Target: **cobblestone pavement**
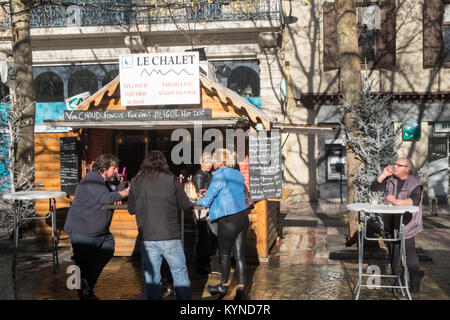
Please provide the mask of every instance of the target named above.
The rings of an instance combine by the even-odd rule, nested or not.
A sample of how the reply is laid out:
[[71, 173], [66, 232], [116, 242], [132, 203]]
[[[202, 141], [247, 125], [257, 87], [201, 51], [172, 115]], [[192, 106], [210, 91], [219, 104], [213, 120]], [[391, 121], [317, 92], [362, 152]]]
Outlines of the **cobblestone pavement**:
[[[347, 217], [343, 205], [328, 203], [291, 203], [282, 205], [283, 232], [282, 236], [272, 249], [268, 263], [248, 263], [248, 275], [247, 298], [254, 300], [350, 300], [354, 298], [352, 292], [358, 277], [357, 259], [335, 260], [329, 259], [330, 252], [344, 249], [347, 232], [346, 221]], [[21, 240], [16, 279], [11, 278], [11, 260], [12, 240], [4, 238], [0, 240], [0, 299], [65, 300], [76, 300], [76, 291], [67, 289], [66, 282], [70, 275], [65, 272], [72, 263], [70, 248], [61, 247], [59, 255], [60, 261], [56, 274], [52, 274], [51, 253], [46, 245], [37, 243], [33, 238]], [[431, 216], [427, 207], [424, 211], [424, 231], [416, 237], [416, 245], [425, 275], [422, 281], [421, 292], [417, 299], [430, 300], [450, 300], [450, 217], [448, 206], [440, 206], [437, 216]], [[114, 257], [103, 271], [95, 289], [96, 294], [100, 299], [113, 300], [141, 300], [141, 273], [140, 259], [136, 257]], [[221, 278], [217, 275], [206, 276], [197, 274], [194, 270], [191, 256], [195, 231], [186, 227], [187, 232], [192, 236], [185, 236], [188, 242], [192, 240], [187, 246], [189, 270], [193, 299], [216, 300], [206, 292], [206, 284], [217, 284]], [[360, 298], [366, 300], [393, 300], [405, 298], [386, 289], [372, 289], [362, 288]], [[389, 267], [386, 260], [365, 260], [364, 269], [371, 265], [378, 265], [384, 273]], [[236, 279], [232, 274], [229, 294], [222, 299], [227, 300], [234, 298]], [[164, 299], [175, 299], [173, 295]]]

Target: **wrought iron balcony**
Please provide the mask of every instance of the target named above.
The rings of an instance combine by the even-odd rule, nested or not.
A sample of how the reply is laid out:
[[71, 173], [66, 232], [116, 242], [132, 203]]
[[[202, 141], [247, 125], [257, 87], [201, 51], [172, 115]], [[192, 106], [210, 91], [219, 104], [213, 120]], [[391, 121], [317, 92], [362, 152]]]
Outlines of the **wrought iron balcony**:
[[[281, 19], [281, 9], [280, 0], [238, 0], [230, 1], [216, 0], [194, 2], [185, 0], [77, 0], [65, 1], [57, 1], [58, 5], [38, 5], [31, 10], [31, 28], [82, 26], [97, 26], [164, 23], [179, 22], [190, 22], [221, 21]], [[0, 7], [0, 29], [4, 30], [10, 28], [10, 18]]]

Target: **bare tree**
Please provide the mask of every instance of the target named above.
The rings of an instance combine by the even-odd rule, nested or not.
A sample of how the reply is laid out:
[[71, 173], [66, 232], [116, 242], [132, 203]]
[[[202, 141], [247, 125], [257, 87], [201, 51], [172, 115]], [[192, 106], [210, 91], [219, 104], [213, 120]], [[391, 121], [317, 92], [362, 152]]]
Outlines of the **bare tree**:
[[[28, 167], [33, 166], [34, 160], [33, 149], [34, 151], [34, 123], [35, 107], [34, 109], [35, 94], [33, 84], [32, 53], [30, 34], [30, 11], [35, 1], [31, 0], [10, 0], [10, 10], [12, 33], [13, 48], [14, 70], [16, 82], [14, 88], [13, 100], [11, 104], [11, 113], [20, 114], [20, 119], [17, 140], [17, 145], [14, 151], [15, 162], [18, 168]], [[30, 181], [31, 185], [34, 182]]]
[[[356, 0], [336, 0], [335, 4], [336, 9], [337, 34], [339, 53], [340, 76], [341, 90], [344, 104], [349, 104], [356, 108], [360, 105], [361, 79], [361, 61], [358, 42], [358, 38], [356, 20]], [[347, 154], [348, 174], [347, 180], [348, 182], [348, 203], [354, 203], [356, 186], [354, 178], [357, 174], [357, 168], [361, 165], [361, 161], [348, 143], [346, 149]], [[357, 212], [351, 211], [349, 215], [350, 238], [357, 230]], [[345, 112], [345, 125], [348, 130], [354, 131], [354, 115], [346, 109]]]
[[[11, 87], [12, 92], [4, 107], [4, 111], [6, 123], [5, 145], [8, 145], [6, 158], [2, 158], [5, 167], [8, 168], [9, 176], [1, 179], [9, 179], [10, 192], [31, 190], [34, 184], [34, 124], [35, 104], [33, 83], [32, 56], [30, 33], [30, 11], [35, 1], [29, 0], [11, 0], [7, 2], [1, 2], [4, 11], [10, 10], [11, 28], [14, 65], [14, 72], [15, 84]], [[12, 204], [1, 201], [0, 210], [4, 211], [0, 222], [0, 226], [11, 231], [13, 227], [13, 217]], [[22, 212], [27, 216], [34, 213], [34, 202], [23, 202]]]
[[[34, 172], [34, 167], [24, 164], [18, 166], [15, 155], [19, 144], [24, 117], [34, 105], [34, 101], [24, 109], [22, 111], [15, 107], [13, 102], [9, 99], [2, 105], [4, 109], [2, 113], [5, 115], [5, 127], [2, 144], [7, 146], [6, 151], [0, 158], [1, 164], [8, 170], [9, 176], [0, 177], [0, 182], [3, 186], [8, 185], [11, 192], [20, 191], [26, 191], [33, 188]], [[10, 232], [13, 230], [13, 206], [11, 202], [3, 199], [0, 202], [0, 211], [4, 212], [0, 216], [0, 227]], [[34, 212], [33, 201], [23, 201], [21, 211], [25, 217], [31, 216]], [[28, 220], [22, 220], [22, 227], [26, 226]]]

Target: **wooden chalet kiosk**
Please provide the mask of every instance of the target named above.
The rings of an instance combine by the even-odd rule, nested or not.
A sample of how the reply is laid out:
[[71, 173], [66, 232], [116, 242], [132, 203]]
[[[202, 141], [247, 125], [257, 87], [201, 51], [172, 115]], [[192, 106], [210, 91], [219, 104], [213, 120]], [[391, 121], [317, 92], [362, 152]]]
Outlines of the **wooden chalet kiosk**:
[[[163, 152], [170, 162], [170, 151], [178, 141], [171, 141], [171, 135], [174, 129], [187, 129], [191, 134], [192, 144], [199, 141], [202, 148], [210, 143], [201, 144], [202, 137], [195, 136], [195, 126], [201, 124], [202, 129], [215, 128], [222, 130], [233, 127], [237, 121], [244, 119], [250, 126], [252, 132], [262, 131], [269, 132], [275, 128], [282, 132], [289, 131], [305, 133], [331, 132], [333, 128], [310, 125], [276, 124], [272, 118], [232, 91], [199, 74], [200, 90], [200, 103], [195, 105], [125, 107], [121, 104], [120, 75], [86, 100], [70, 116], [67, 110], [64, 119], [46, 121], [47, 125], [71, 127], [73, 132], [65, 133], [35, 133], [35, 187], [46, 190], [63, 190], [72, 195], [65, 199], [57, 201], [57, 213], [58, 229], [61, 233], [61, 245], [70, 245], [62, 230], [65, 217], [74, 193], [77, 182], [84, 176], [90, 164], [102, 153], [109, 153], [117, 155], [121, 161], [119, 172], [126, 166], [129, 180], [136, 174], [140, 164], [147, 151], [155, 149]], [[247, 257], [264, 261], [268, 258], [269, 251], [281, 232], [280, 202], [286, 199], [293, 190], [281, 189], [282, 175], [280, 164], [278, 175], [267, 178], [273, 180], [275, 196], [271, 198], [264, 197], [264, 190], [271, 189], [266, 187], [258, 188], [264, 199], [257, 201], [258, 193], [252, 193], [256, 197], [254, 207], [249, 215], [250, 225], [247, 235]], [[116, 239], [115, 256], [129, 256], [136, 251], [137, 238], [138, 234], [135, 216], [128, 213], [125, 206], [116, 208], [110, 229]], [[47, 222], [43, 221], [36, 224], [36, 233], [42, 240], [49, 239], [51, 230]], [[158, 120], [149, 120], [145, 110], [149, 112], [168, 112], [169, 118]], [[45, 215], [48, 209], [48, 203], [44, 201], [36, 201], [36, 211], [38, 215]], [[105, 117], [105, 113], [119, 115], [130, 111], [131, 117], [120, 121], [114, 118]], [[256, 180], [250, 164], [247, 179], [250, 184], [250, 192]], [[187, 117], [178, 117], [180, 110], [186, 111]], [[187, 167], [193, 175], [200, 165], [196, 167]], [[178, 116], [172, 116], [171, 110], [178, 110]], [[171, 166], [175, 175], [180, 167]], [[192, 118], [194, 111], [199, 118]], [[278, 151], [281, 159], [281, 144]]]

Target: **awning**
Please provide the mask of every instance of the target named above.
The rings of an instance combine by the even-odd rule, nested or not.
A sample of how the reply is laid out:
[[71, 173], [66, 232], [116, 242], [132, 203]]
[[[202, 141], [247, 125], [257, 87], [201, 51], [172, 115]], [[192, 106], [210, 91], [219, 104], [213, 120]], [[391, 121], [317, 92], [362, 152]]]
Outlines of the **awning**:
[[331, 134], [336, 132], [337, 128], [336, 126], [328, 125], [323, 125], [301, 124], [279, 123], [275, 123], [272, 125], [272, 129], [278, 129], [283, 133], [306, 134], [325, 134], [329, 133]]

